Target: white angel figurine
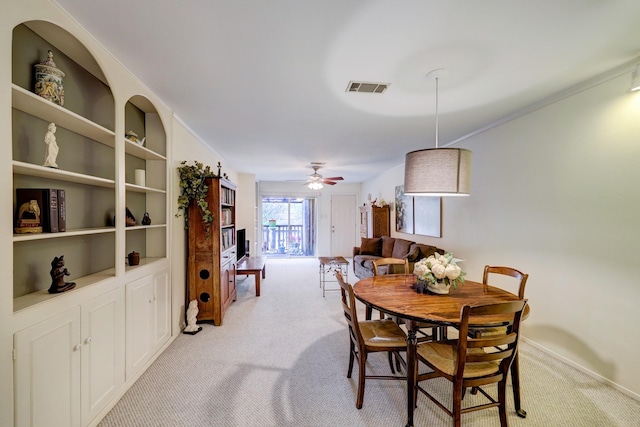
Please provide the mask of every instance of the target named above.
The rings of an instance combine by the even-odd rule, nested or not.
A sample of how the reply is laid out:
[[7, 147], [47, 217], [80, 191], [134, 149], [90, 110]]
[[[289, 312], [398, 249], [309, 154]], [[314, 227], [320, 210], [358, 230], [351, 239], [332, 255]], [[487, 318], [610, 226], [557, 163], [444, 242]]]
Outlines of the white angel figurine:
[[46, 155], [45, 160], [43, 166], [47, 167], [58, 168], [56, 161], [59, 149], [57, 144], [55, 135], [56, 129], [55, 123], [50, 123], [48, 126], [48, 130], [46, 134], [44, 139], [46, 146]]
[[184, 332], [191, 333], [195, 333], [200, 331], [201, 327], [197, 326], [196, 321], [197, 323], [197, 315], [199, 311], [196, 299], [190, 301], [188, 308], [186, 312], [187, 321], [187, 325], [184, 330]]

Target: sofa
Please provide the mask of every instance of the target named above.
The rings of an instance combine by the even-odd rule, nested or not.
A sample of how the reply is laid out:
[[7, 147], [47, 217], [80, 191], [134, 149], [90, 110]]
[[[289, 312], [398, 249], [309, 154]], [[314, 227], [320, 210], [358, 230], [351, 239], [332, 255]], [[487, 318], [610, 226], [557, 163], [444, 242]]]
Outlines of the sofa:
[[[395, 258], [407, 258], [409, 262], [409, 271], [412, 272], [415, 262], [420, 259], [425, 258], [435, 253], [444, 254], [445, 251], [434, 246], [418, 243], [404, 239], [384, 236], [379, 238], [362, 238], [360, 246], [353, 248], [353, 268], [355, 276], [359, 279], [373, 276], [373, 261], [377, 259], [390, 257]], [[393, 265], [392, 267], [383, 271], [380, 274], [391, 274], [396, 272]]]

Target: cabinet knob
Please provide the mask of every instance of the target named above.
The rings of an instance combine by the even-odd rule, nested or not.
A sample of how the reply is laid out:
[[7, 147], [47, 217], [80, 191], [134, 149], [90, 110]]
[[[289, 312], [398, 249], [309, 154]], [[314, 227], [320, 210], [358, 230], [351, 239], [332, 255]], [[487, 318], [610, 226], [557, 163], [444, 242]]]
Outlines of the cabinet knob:
[[78, 344], [73, 347], [73, 351], [79, 351], [81, 348], [81, 344]]
[[85, 339], [85, 344], [90, 344], [92, 342], [92, 338], [90, 337], [89, 337]]

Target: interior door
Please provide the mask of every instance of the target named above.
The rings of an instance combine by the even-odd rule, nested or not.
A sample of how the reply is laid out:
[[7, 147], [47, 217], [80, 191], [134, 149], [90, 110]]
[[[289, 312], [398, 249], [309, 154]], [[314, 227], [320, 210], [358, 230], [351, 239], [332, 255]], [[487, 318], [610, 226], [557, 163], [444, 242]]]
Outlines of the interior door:
[[357, 220], [356, 207], [357, 201], [355, 195], [341, 195], [335, 194], [331, 196], [331, 256], [336, 256], [351, 257], [353, 248], [356, 244], [356, 224]]

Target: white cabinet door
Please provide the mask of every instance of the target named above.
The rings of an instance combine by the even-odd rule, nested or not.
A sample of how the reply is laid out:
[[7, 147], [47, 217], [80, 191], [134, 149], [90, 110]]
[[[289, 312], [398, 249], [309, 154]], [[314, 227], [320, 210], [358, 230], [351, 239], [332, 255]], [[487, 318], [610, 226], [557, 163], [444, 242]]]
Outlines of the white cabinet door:
[[154, 276], [154, 292], [155, 327], [153, 344], [154, 350], [158, 348], [168, 340], [171, 334], [170, 321], [171, 296], [170, 291], [168, 269], [157, 272]]
[[19, 332], [14, 335], [16, 358], [14, 366], [15, 372], [15, 395], [16, 401], [15, 426], [80, 426], [80, 366], [81, 362], [80, 325], [80, 307], [76, 307]]
[[133, 377], [138, 370], [145, 364], [152, 354], [152, 339], [155, 327], [154, 322], [155, 313], [154, 292], [154, 284], [150, 275], [127, 284], [126, 289], [126, 373], [127, 379]]
[[81, 325], [82, 347], [82, 424], [87, 425], [118, 391], [124, 382], [125, 367], [124, 298], [123, 289], [115, 289], [82, 305], [82, 321]]

